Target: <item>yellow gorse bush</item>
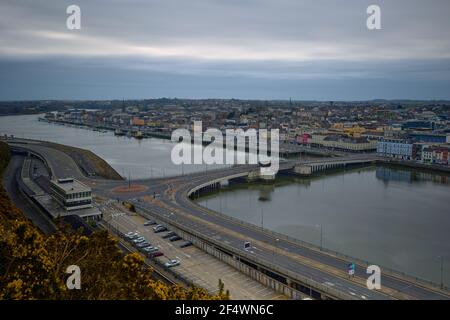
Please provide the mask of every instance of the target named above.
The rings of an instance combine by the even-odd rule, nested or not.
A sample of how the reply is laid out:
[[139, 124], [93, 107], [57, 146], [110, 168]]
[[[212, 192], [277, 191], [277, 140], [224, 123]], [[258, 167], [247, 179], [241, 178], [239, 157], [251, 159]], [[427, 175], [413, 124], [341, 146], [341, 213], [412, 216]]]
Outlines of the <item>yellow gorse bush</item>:
[[[78, 232], [74, 232], [62, 227], [52, 235], [46, 236], [39, 231], [11, 202], [4, 189], [0, 186], [0, 299], [158, 299], [162, 300], [171, 299], [228, 299], [228, 292], [223, 291], [223, 284], [219, 283], [219, 293], [214, 296], [209, 295], [206, 290], [199, 288], [185, 288], [178, 285], [169, 286], [152, 278], [152, 269], [145, 266], [143, 257], [137, 253], [123, 255], [117, 244], [117, 240], [109, 235], [106, 231], [98, 231], [87, 237]], [[68, 276], [65, 272], [68, 265], [78, 265], [81, 270], [81, 290], [69, 290], [66, 285], [66, 280]], [[9, 160], [9, 150], [6, 144], [0, 142], [0, 169], [2, 173]]]

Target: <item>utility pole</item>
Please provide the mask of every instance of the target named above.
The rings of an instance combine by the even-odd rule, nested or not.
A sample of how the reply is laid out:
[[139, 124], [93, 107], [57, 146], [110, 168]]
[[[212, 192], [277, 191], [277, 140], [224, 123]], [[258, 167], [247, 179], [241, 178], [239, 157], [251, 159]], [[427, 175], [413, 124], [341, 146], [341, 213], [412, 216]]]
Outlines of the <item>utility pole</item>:
[[440, 258], [440, 279], [441, 284], [440, 286], [442, 290], [444, 286], [443, 281], [443, 277], [444, 261], [444, 256], [440, 256], [437, 258]]
[[274, 263], [275, 256], [276, 250], [278, 246], [278, 241], [281, 239], [277, 238], [276, 237], [275, 241], [273, 253], [273, 256], [272, 263]]
[[131, 188], [131, 175], [129, 171], [128, 176], [128, 187]]
[[320, 228], [320, 249], [322, 252], [323, 246], [323, 226], [321, 223]]
[[263, 222], [264, 224], [264, 221], [263, 208], [261, 208], [261, 229], [264, 229]]
[[322, 252], [323, 246], [323, 225], [322, 224], [318, 225], [314, 225], [319, 228], [320, 226], [320, 249]]

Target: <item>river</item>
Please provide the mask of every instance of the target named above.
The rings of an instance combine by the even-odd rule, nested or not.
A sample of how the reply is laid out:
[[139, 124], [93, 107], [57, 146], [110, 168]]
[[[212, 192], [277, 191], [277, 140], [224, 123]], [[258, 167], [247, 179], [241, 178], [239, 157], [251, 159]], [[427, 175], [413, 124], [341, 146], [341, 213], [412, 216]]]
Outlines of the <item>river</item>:
[[175, 143], [165, 139], [151, 138], [141, 140], [122, 136], [115, 136], [113, 132], [101, 132], [79, 127], [38, 121], [39, 115], [22, 115], [18, 116], [0, 116], [0, 135], [6, 134], [21, 138], [49, 141], [90, 150], [107, 161], [118, 173], [127, 178], [145, 178], [170, 176], [194, 172], [221, 167], [221, 165], [208, 166], [204, 165], [186, 165], [182, 166], [173, 164], [171, 160], [171, 152]]

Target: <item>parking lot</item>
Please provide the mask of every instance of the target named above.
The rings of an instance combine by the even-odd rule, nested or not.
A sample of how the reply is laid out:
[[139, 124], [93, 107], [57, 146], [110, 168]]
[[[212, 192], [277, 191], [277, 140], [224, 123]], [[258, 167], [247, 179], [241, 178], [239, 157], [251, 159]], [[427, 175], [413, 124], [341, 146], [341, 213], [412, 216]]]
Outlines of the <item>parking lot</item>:
[[211, 293], [216, 293], [218, 290], [218, 279], [222, 280], [226, 289], [230, 291], [231, 299], [286, 299], [288, 298], [250, 278], [239, 271], [214, 257], [193, 246], [182, 248], [179, 247], [184, 240], [172, 242], [168, 239], [163, 239], [162, 236], [168, 232], [154, 233], [153, 229], [154, 225], [150, 226], [144, 226], [145, 219], [135, 213], [127, 212], [123, 207], [110, 203], [102, 208], [109, 216], [105, 220], [112, 226], [123, 234], [133, 231], [144, 237], [153, 246], [157, 246], [164, 255], [156, 258], [159, 262], [164, 263], [172, 259], [176, 259], [180, 261], [180, 265], [171, 268], [177, 275], [200, 287], [203, 287]]

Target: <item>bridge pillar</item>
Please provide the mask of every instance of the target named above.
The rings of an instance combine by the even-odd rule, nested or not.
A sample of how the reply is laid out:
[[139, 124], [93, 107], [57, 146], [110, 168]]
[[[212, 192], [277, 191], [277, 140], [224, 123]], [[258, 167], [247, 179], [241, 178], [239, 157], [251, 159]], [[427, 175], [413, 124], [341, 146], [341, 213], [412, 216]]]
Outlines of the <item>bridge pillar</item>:
[[311, 175], [313, 172], [313, 170], [312, 166], [304, 165], [299, 165], [294, 167], [294, 171], [296, 174], [303, 175]]

